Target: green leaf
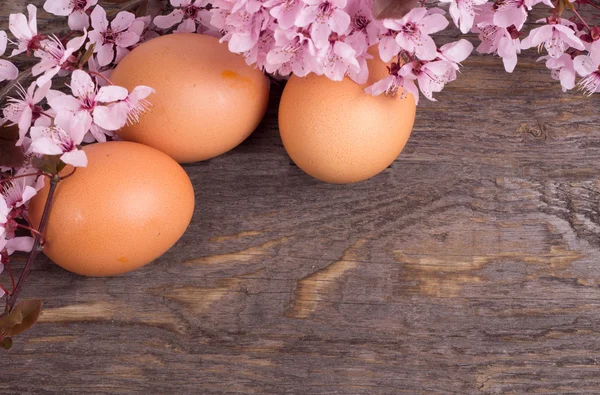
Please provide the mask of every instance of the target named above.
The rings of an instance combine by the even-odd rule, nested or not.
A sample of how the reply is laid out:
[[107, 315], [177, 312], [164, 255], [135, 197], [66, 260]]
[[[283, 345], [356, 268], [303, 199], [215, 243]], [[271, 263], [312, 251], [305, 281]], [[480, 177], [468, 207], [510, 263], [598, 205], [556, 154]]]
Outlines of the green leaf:
[[7, 350], [9, 350], [12, 348], [13, 342], [11, 338], [9, 337], [5, 337], [1, 340], [0, 341], [0, 348]]
[[412, 9], [417, 6], [419, 0], [374, 0], [372, 7], [372, 12], [375, 19], [400, 19]]
[[41, 308], [42, 304], [41, 300], [25, 300], [15, 306], [12, 312], [0, 318], [0, 332], [5, 333], [5, 336], [13, 336], [26, 330], [33, 326], [38, 319], [41, 312]]
[[45, 173], [55, 175], [53, 174], [58, 174], [61, 169], [61, 163], [59, 155], [45, 155], [42, 157], [34, 157], [31, 162], [33, 167]]
[[78, 64], [80, 68], [84, 66], [89, 60], [92, 56], [94, 52], [95, 44], [96, 43], [94, 43], [90, 45], [86, 51], [81, 57]]

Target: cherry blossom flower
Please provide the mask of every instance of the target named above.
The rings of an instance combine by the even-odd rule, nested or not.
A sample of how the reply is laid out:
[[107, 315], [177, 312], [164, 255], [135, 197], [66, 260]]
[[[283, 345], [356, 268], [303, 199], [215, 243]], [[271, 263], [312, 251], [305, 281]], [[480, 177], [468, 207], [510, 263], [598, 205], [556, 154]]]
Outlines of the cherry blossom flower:
[[154, 24], [161, 29], [167, 29], [178, 24], [177, 28], [175, 32], [180, 33], [184, 32], [191, 33], [196, 32], [198, 25], [206, 27], [211, 27], [210, 23], [211, 15], [207, 0], [195, 0], [193, 3], [192, 0], [171, 0], [170, 3], [176, 9], [168, 15], [160, 15], [154, 18]]
[[[365, 88], [365, 92], [374, 96], [384, 93], [390, 96], [395, 96], [400, 89], [402, 90], [402, 97], [404, 97], [407, 92], [412, 94], [417, 104], [418, 102], [419, 94], [418, 89], [414, 83], [415, 77], [411, 75], [412, 67], [400, 67], [400, 60], [397, 62], [393, 62], [387, 67], [389, 75], [383, 79], [378, 81], [369, 87]], [[410, 75], [412, 78], [405, 78]]]
[[574, 58], [573, 63], [573, 67], [582, 78], [578, 83], [579, 89], [583, 91], [587, 96], [591, 96], [593, 93], [600, 92], [600, 51], [595, 51], [587, 55], [580, 55]]
[[[115, 48], [117, 63], [126, 53], [130, 52], [127, 48], [139, 42], [140, 36], [130, 28], [136, 19], [134, 14], [126, 11], [122, 11], [117, 14], [113, 21], [109, 23], [106, 16], [106, 11], [100, 6], [96, 6], [92, 12], [91, 17], [91, 23], [94, 30], [89, 32], [90, 43], [95, 44], [94, 51], [97, 55], [98, 62], [100, 66], [106, 66], [115, 60]], [[139, 23], [135, 23], [134, 27], [139, 29]], [[140, 22], [143, 30], [143, 22]]]
[[356, 58], [356, 51], [349, 45], [341, 41], [332, 41], [328, 47], [321, 50], [321, 58], [323, 62], [323, 74], [327, 76], [330, 79], [336, 81], [341, 81], [346, 75], [350, 68], [356, 72], [360, 72], [360, 66]]
[[268, 8], [271, 15], [277, 20], [279, 28], [284, 29], [290, 29], [294, 27], [296, 19], [306, 3], [300, 0], [268, 0], [264, 2], [264, 7]]
[[228, 25], [234, 28], [220, 40], [224, 41], [228, 41], [228, 47], [231, 52], [238, 53], [243, 53], [250, 50], [257, 44], [260, 37], [260, 32], [268, 27], [272, 21], [272, 17], [267, 10], [263, 9], [256, 13], [250, 14], [246, 11], [240, 11], [229, 15], [226, 20]]
[[26, 252], [30, 252], [33, 246], [33, 238], [28, 236], [24, 236], [20, 237], [16, 237], [6, 240], [6, 246], [5, 244], [6, 250], [8, 255], [12, 255], [16, 251]]
[[449, 12], [455, 24], [463, 34], [468, 33], [471, 29], [473, 25], [476, 12], [475, 13], [476, 6], [484, 4], [488, 1], [486, 0], [439, 0], [443, 3], [450, 3]]
[[363, 48], [373, 46], [378, 40], [378, 36], [381, 28], [375, 23], [371, 11], [370, 1], [362, 0], [355, 0], [349, 2], [346, 10], [351, 19], [349, 27], [350, 31], [348, 36], [343, 40], [357, 50], [357, 53], [361, 53]]
[[44, 177], [36, 175], [37, 171], [35, 169], [28, 167], [23, 167], [16, 172], [14, 176], [17, 177], [12, 180], [4, 183], [1, 190], [1, 198], [5, 200], [9, 208], [18, 208], [26, 204], [44, 185]]
[[48, 127], [31, 127], [30, 134], [33, 140], [30, 148], [33, 153], [44, 155], [60, 155], [60, 160], [75, 167], [83, 167], [87, 166], [87, 158], [85, 152], [78, 149], [78, 145], [81, 144], [89, 126], [85, 124], [85, 119], [67, 112], [60, 112], [55, 119], [54, 126]]
[[33, 66], [32, 73], [35, 76], [40, 75], [37, 80], [38, 86], [43, 86], [58, 74], [61, 70], [72, 69], [74, 63], [78, 60], [72, 55], [81, 48], [85, 41], [87, 36], [84, 30], [84, 35], [73, 39], [68, 42], [66, 48], [59, 39], [53, 36], [43, 42], [40, 49], [36, 50], [35, 55], [41, 59], [40, 63]]
[[[431, 95], [435, 92], [440, 92], [448, 81], [448, 68], [452, 66], [447, 62], [443, 60], [438, 60], [430, 62], [424, 61], [411, 62], [402, 67], [408, 69], [403, 72], [408, 79], [417, 79], [419, 90], [428, 100], [435, 101], [437, 100]], [[415, 101], [418, 105], [418, 95], [415, 95]], [[407, 73], [410, 69], [412, 75]]]
[[8, 98], [9, 103], [3, 110], [4, 117], [14, 125], [18, 125], [19, 129], [19, 139], [16, 145], [21, 145], [25, 136], [32, 124], [32, 122], [39, 126], [43, 125], [46, 126], [50, 124], [51, 120], [44, 112], [43, 108], [38, 105], [46, 96], [51, 86], [51, 80], [36, 90], [37, 83], [34, 81], [26, 91], [19, 83], [16, 88], [20, 98]]
[[305, 76], [312, 72], [322, 75], [322, 67], [317, 58], [317, 50], [307, 31], [301, 31], [297, 32], [292, 30], [277, 29], [274, 34], [276, 46], [268, 52], [266, 58], [267, 60], [266, 71], [271, 73], [278, 71], [281, 75], [285, 76], [291, 73], [301, 77]]
[[68, 16], [68, 24], [71, 30], [83, 30], [89, 28], [89, 17], [86, 11], [97, 4], [99, 0], [46, 0], [44, 6], [44, 10], [54, 15], [61, 16]]
[[552, 78], [560, 81], [563, 92], [565, 92], [575, 87], [576, 72], [574, 68], [573, 59], [571, 55], [564, 53], [558, 58], [553, 58], [549, 56], [542, 57], [538, 60], [546, 60], [545, 66], [550, 69]]
[[558, 58], [570, 47], [580, 50], [584, 50], [585, 48], [582, 41], [575, 35], [575, 31], [566, 24], [572, 24], [566, 20], [562, 20], [560, 25], [557, 21], [549, 21], [548, 24], [532, 30], [528, 36], [521, 43], [521, 49], [526, 49], [543, 45], [546, 49], [550, 57], [554, 58]]
[[[155, 90], [146, 86], [136, 86], [128, 95], [126, 89], [124, 98], [117, 102], [106, 106], [101, 106], [95, 107], [93, 114], [94, 119], [101, 119], [103, 127], [110, 130], [117, 130], [129, 123], [129, 125], [139, 122], [139, 117], [150, 109], [151, 103], [146, 99], [150, 94], [155, 93]], [[111, 100], [118, 95], [107, 95], [104, 98], [99, 95], [96, 100], [107, 102]]]
[[494, 25], [505, 28], [514, 25], [517, 30], [521, 30], [528, 16], [527, 7], [525, 0], [497, 0], [494, 5], [494, 10], [493, 21]]
[[[18, 77], [19, 71], [17, 67], [13, 63], [3, 59], [0, 59], [0, 82], [7, 80], [13, 80]], [[3, 56], [6, 50], [8, 41], [6, 33], [4, 31], [0, 31], [0, 56]]]
[[81, 118], [85, 124], [90, 124], [89, 133], [85, 138], [85, 142], [90, 142], [95, 141], [102, 142], [106, 142], [106, 136], [114, 136], [114, 129], [111, 129], [112, 120], [107, 119], [100, 113], [95, 113], [96, 108], [104, 103], [110, 103], [125, 99], [128, 93], [126, 89], [118, 86], [106, 86], [98, 89], [96, 85], [88, 73], [81, 70], [75, 70], [72, 74], [70, 87], [72, 91], [73, 95], [61, 95], [49, 100], [49, 105], [58, 113], [64, 111], [68, 111]]
[[346, 6], [347, 0], [302, 0], [306, 5], [299, 13], [295, 21], [295, 25], [299, 27], [306, 27], [310, 26], [310, 32], [314, 43], [317, 48], [326, 48], [329, 44], [329, 37], [332, 32], [344, 34], [351, 22], [350, 16], [342, 9]]
[[27, 7], [29, 18], [26, 18], [24, 14], [11, 14], [9, 17], [9, 29], [17, 40], [16, 44], [17, 48], [13, 50], [11, 56], [15, 56], [24, 52], [30, 52], [35, 50], [39, 47], [40, 41], [44, 38], [38, 34], [37, 25], [37, 8], [30, 3]]
[[272, 29], [266, 29], [268, 30], [263, 30], [260, 34], [257, 44], [243, 54], [245, 60], [248, 65], [255, 65], [255, 67], [262, 70], [266, 68], [268, 64], [267, 59], [267, 55], [272, 48], [273, 48], [275, 44], [274, 33]]
[[517, 62], [517, 56], [520, 52], [521, 48], [519, 37], [520, 32], [512, 25], [507, 28], [494, 25], [491, 20], [483, 16], [485, 19], [478, 23], [472, 30], [479, 34], [480, 44], [477, 48], [477, 52], [491, 54], [498, 54], [502, 59], [506, 71], [510, 73], [514, 70]]
[[383, 24], [387, 28], [392, 29], [398, 32], [395, 39], [400, 48], [415, 54], [420, 60], [433, 60], [437, 55], [437, 48], [435, 43], [429, 35], [442, 30], [446, 28], [449, 23], [443, 15], [437, 13], [428, 15], [428, 9], [421, 7], [411, 9], [401, 20], [384, 20]]

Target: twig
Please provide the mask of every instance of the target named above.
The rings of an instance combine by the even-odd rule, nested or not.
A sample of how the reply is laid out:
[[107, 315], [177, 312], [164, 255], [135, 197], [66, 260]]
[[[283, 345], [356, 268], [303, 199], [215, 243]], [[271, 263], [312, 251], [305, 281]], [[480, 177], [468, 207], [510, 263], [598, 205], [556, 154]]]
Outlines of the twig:
[[19, 277], [19, 279], [14, 290], [7, 299], [5, 314], [10, 313], [14, 307], [18, 296], [23, 286], [25, 281], [28, 276], [37, 257], [42, 250], [41, 241], [43, 233], [47, 224], [55, 191], [60, 178], [57, 174], [50, 179], [50, 183], [48, 195], [38, 229], [39, 233], [35, 233], [33, 247], [28, 260]]

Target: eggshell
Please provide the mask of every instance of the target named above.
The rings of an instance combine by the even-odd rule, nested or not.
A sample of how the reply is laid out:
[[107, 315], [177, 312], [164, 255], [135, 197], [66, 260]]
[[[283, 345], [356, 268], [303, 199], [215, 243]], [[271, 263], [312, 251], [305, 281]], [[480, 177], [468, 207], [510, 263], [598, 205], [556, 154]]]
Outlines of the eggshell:
[[338, 82], [333, 81], [324, 76], [311, 75], [301, 78], [292, 76], [285, 86], [279, 108], [279, 129], [284, 146], [294, 163], [307, 173], [320, 180], [332, 183], [352, 183], [367, 179], [386, 169], [397, 157], [407, 142], [412, 129], [416, 112], [414, 97], [410, 93], [401, 98], [401, 91], [394, 97], [383, 95], [375, 97], [364, 92], [364, 88], [387, 75], [386, 65], [378, 58], [368, 61], [370, 72], [369, 80], [365, 85], [360, 85], [347, 78]]
[[[185, 231], [192, 217], [194, 209], [194, 192], [189, 177], [179, 164], [165, 154], [153, 148], [132, 142], [109, 142], [84, 146], [89, 162], [87, 167], [77, 169], [73, 175], [59, 182], [55, 195], [47, 227], [44, 233], [44, 253], [53, 261], [65, 269], [75, 273], [91, 276], [107, 276], [121, 274], [138, 268], [153, 261], [172, 247]], [[49, 182], [31, 202], [28, 213], [34, 226], [38, 227], [48, 194]], [[65, 175], [73, 170], [69, 165], [61, 174]]]
[[181, 163], [204, 160], [223, 154], [241, 143], [256, 129], [267, 109], [269, 93], [269, 82], [262, 72], [247, 65], [242, 57], [229, 51], [226, 44], [220, 44], [217, 38], [204, 35], [183, 33], [165, 35], [146, 42], [135, 49], [122, 60], [110, 76], [112, 82], [130, 89], [138, 85], [148, 85], [157, 91], [147, 99], [152, 103], [151, 111], [142, 116], [139, 123], [125, 127], [117, 133], [122, 139], [141, 143], [157, 148]]

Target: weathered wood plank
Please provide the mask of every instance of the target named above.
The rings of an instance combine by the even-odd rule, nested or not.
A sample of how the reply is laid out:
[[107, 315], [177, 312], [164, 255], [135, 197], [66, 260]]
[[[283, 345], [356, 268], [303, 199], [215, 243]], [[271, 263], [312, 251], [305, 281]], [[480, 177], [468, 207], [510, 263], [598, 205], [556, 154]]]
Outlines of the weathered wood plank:
[[[42, 321], [18, 340], [1, 372], [0, 394], [87, 393], [112, 394], [173, 393], [206, 394], [229, 393], [347, 394], [524, 393], [565, 394], [598, 393], [600, 382], [600, 178], [600, 134], [597, 96], [586, 99], [576, 93], [563, 94], [532, 52], [522, 59], [513, 74], [505, 74], [498, 58], [476, 56], [466, 63], [461, 77], [432, 102], [422, 101], [411, 140], [394, 165], [372, 180], [346, 187], [316, 182], [290, 163], [277, 133], [276, 110], [281, 88], [274, 87], [269, 112], [260, 128], [242, 146], [212, 161], [186, 166], [196, 190], [198, 204], [191, 227], [179, 243], [162, 258], [134, 273], [108, 279], [84, 278], [66, 272], [44, 259], [35, 270], [23, 296], [44, 298]], [[0, 24], [23, 1], [0, 4]], [[57, 26], [57, 20], [45, 16], [48, 26]]]

